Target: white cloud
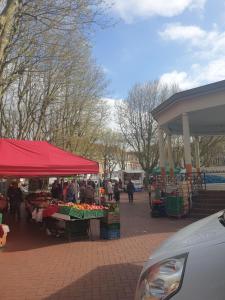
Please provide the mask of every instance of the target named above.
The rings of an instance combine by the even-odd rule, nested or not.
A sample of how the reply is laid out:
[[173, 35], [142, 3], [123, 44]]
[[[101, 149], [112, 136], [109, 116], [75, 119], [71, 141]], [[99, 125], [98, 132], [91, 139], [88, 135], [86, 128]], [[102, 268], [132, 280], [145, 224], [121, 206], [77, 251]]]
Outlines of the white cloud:
[[168, 73], [165, 73], [161, 76], [160, 81], [163, 84], [167, 84], [169, 85], [176, 84], [183, 90], [189, 89], [197, 85], [197, 82], [195, 82], [194, 78], [190, 78], [186, 72], [180, 72], [176, 70], [174, 70]]
[[184, 26], [179, 23], [171, 23], [173, 24], [168, 24], [164, 30], [160, 32], [159, 33], [162, 38], [168, 40], [182, 40], [180, 41], [189, 40], [196, 41], [196, 40], [204, 38], [206, 36], [206, 32], [200, 28], [196, 26]]
[[225, 54], [225, 31], [220, 32], [215, 23], [212, 30], [206, 31], [199, 27], [194, 25], [188, 26], [182, 25], [179, 23], [170, 23], [172, 24], [167, 24], [164, 30], [159, 32], [159, 34], [163, 39], [173, 41], [179, 41], [185, 43], [185, 46], [193, 51], [193, 53], [201, 58], [209, 58], [214, 59], [216, 56]]
[[155, 15], [159, 16], [170, 17], [176, 16], [182, 13], [186, 10], [196, 9], [200, 9], [204, 8], [206, 0], [168, 0], [170, 1], [162, 0], [107, 0], [107, 4], [108, 3], [112, 5], [112, 9], [123, 19], [127, 22], [132, 22], [134, 18], [142, 17], [147, 18]]
[[202, 66], [202, 65], [197, 68], [198, 72], [198, 81], [201, 82], [212, 82], [216, 81], [223, 80], [225, 79], [225, 56], [224, 56], [217, 59], [210, 61], [206, 66]]
[[192, 64], [187, 70], [173, 70], [162, 75], [160, 80], [167, 83], [177, 83], [182, 89], [186, 89], [208, 83], [225, 79], [225, 31], [219, 31], [217, 25], [213, 24], [212, 30], [206, 31], [199, 27], [195, 26], [185, 26], [178, 23], [174, 23], [170, 24], [167, 24], [164, 30], [159, 33], [162, 38], [173, 42], [177, 41], [181, 42], [185, 45], [184, 49], [188, 49], [189, 59], [192, 60]]
[[170, 72], [163, 74], [160, 78], [160, 82], [168, 84], [176, 84], [183, 90], [189, 89], [203, 84], [210, 83], [218, 81], [225, 79], [225, 56], [212, 60], [205, 64], [207, 65], [201, 64], [193, 64], [187, 72], [183, 71], [174, 70]]
[[117, 103], [123, 99], [104, 98], [102, 100], [104, 101], [106, 105], [108, 105], [110, 112], [110, 114], [107, 121], [107, 127], [112, 129], [114, 130], [118, 130], [119, 128], [118, 123], [116, 117], [117, 117], [116, 110], [116, 103]]

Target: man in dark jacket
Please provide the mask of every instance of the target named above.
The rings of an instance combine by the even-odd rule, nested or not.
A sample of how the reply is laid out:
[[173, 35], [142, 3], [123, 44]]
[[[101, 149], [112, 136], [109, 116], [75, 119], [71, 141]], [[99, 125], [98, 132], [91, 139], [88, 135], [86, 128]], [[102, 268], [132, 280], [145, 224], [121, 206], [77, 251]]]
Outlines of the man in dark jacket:
[[52, 186], [51, 192], [52, 196], [54, 199], [58, 199], [58, 200], [62, 198], [62, 188], [59, 182], [57, 181], [59, 180], [55, 180]]
[[127, 191], [128, 195], [129, 203], [133, 203], [133, 194], [135, 190], [134, 184], [133, 184], [131, 180], [130, 179], [127, 185]]
[[7, 193], [8, 199], [9, 197], [10, 208], [10, 212], [11, 214], [14, 218], [17, 217], [17, 220], [20, 220], [21, 214], [20, 216], [20, 211], [21, 203], [23, 199], [22, 193], [21, 189], [18, 186], [17, 182], [13, 182], [9, 187]]

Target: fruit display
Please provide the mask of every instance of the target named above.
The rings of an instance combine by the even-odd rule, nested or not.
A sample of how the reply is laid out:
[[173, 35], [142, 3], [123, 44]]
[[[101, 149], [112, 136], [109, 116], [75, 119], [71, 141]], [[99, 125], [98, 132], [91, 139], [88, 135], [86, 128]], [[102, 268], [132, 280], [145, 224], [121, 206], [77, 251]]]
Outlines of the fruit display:
[[100, 218], [104, 216], [104, 211], [108, 209], [107, 207], [101, 205], [91, 204], [83, 204], [65, 203], [67, 204], [59, 205], [59, 211], [60, 213], [69, 215], [69, 216], [81, 219]]
[[74, 204], [74, 206], [76, 209], [83, 210], [101, 210], [106, 209], [105, 207], [101, 205], [91, 204]]

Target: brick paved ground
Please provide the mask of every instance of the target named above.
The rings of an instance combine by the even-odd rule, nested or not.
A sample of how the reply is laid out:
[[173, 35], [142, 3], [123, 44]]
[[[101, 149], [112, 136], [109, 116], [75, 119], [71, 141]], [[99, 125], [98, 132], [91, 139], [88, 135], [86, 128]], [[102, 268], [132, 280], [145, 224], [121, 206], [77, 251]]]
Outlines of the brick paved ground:
[[91, 300], [114, 300], [119, 299], [124, 300], [133, 299], [136, 283], [143, 264], [153, 250], [166, 238], [179, 229], [192, 221], [188, 219], [175, 220], [177, 219], [158, 218], [154, 219], [150, 218], [147, 197], [143, 192], [136, 195], [134, 206], [127, 203], [126, 195], [123, 195], [121, 203], [121, 216], [122, 236], [120, 240], [106, 241], [99, 240], [95, 224], [95, 241], [86, 240], [69, 243], [52, 237], [48, 237], [38, 228], [31, 226], [26, 227], [22, 224], [16, 224], [9, 235], [7, 246], [0, 254], [0, 299], [5, 300], [37, 299], [54, 300], [68, 300], [72, 299]]

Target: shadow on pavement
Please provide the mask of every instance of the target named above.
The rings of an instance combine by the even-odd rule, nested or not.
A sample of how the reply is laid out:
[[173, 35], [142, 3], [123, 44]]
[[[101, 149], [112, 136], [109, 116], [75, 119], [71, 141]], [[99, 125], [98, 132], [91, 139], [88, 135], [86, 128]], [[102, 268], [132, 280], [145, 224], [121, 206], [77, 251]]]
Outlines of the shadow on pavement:
[[141, 263], [140, 265], [136, 264], [124, 263], [126, 264], [109, 265], [98, 267], [76, 281], [53, 294], [48, 297], [44, 298], [44, 300], [73, 300], [77, 299], [88, 300], [101, 300], [105, 299], [110, 300], [130, 300], [134, 299], [134, 296], [138, 278], [142, 268]]

